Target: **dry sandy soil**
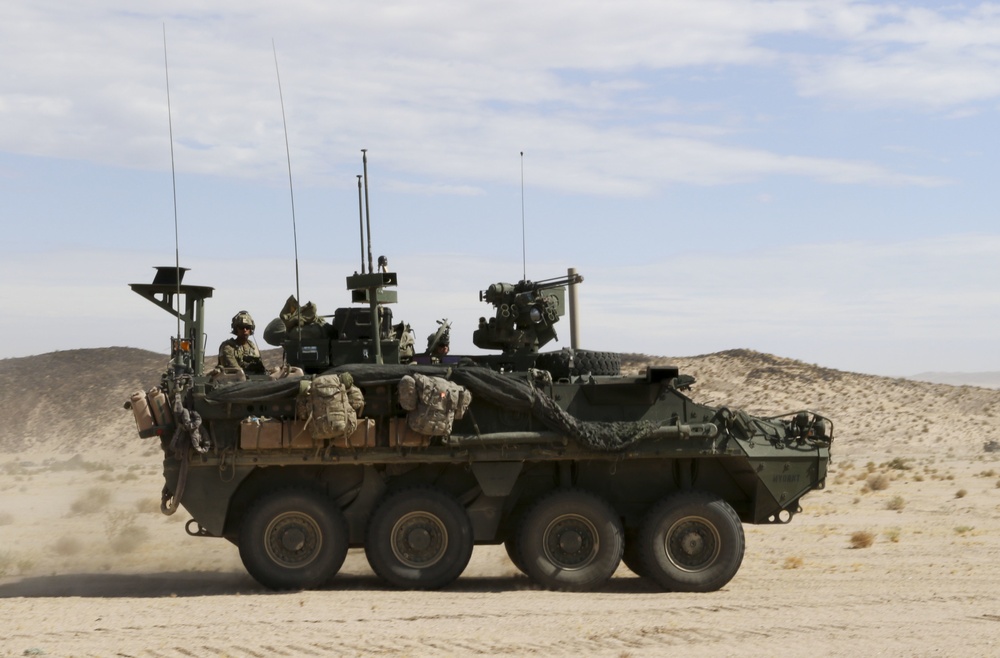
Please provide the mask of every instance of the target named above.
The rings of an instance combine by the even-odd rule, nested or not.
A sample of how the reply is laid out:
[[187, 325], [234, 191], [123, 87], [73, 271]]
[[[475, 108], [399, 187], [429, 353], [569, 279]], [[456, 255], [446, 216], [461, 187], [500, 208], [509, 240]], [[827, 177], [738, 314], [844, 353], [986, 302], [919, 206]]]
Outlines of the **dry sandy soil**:
[[1000, 391], [913, 383], [842, 373], [743, 351], [676, 361], [703, 381], [695, 396], [710, 403], [729, 400], [763, 413], [805, 406], [821, 410], [839, 421], [829, 485], [803, 499], [804, 512], [784, 526], [745, 526], [748, 546], [741, 571], [723, 590], [708, 594], [660, 593], [623, 567], [603, 591], [584, 594], [542, 592], [509, 564], [502, 547], [478, 547], [464, 577], [442, 592], [405, 592], [388, 589], [372, 574], [362, 553], [352, 551], [342, 572], [327, 590], [278, 594], [265, 591], [245, 574], [235, 547], [222, 540], [188, 538], [182, 512], [166, 518], [157, 511], [160, 485], [158, 448], [131, 435], [127, 423], [102, 438], [105, 448], [91, 447], [77, 454], [38, 439], [35, 450], [0, 450], [0, 656], [245, 656], [533, 654], [537, 655], [852, 656], [1000, 656], [1000, 453], [984, 451], [984, 441], [999, 438]]

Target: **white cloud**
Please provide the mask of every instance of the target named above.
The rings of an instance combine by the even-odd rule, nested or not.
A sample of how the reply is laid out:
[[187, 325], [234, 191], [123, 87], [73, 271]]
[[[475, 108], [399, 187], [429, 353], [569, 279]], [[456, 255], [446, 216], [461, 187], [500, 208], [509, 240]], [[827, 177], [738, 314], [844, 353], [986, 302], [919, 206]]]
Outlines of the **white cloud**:
[[799, 77], [801, 93], [871, 105], [915, 106], [935, 110], [995, 99], [1000, 95], [1000, 10], [996, 5], [981, 5], [964, 11], [958, 6], [937, 9], [884, 7], [845, 36], [847, 48], [827, 56], [806, 56]]
[[[17, 62], [0, 97], [0, 149], [17, 153], [81, 159], [120, 166], [164, 169], [168, 163], [162, 32], [166, 25], [176, 168], [182, 171], [276, 181], [284, 176], [284, 140], [271, 40], [275, 41], [281, 70], [293, 166], [302, 184], [321, 184], [363, 145], [386, 154], [382, 163], [403, 173], [459, 180], [436, 182], [438, 192], [466, 194], [485, 182], [514, 182], [515, 168], [496, 168], [496, 157], [528, 148], [537, 153], [546, 186], [578, 193], [641, 195], [674, 183], [718, 184], [785, 175], [842, 183], [929, 185], [941, 183], [936, 177], [902, 174], [876, 163], [743, 147], [726, 142], [733, 127], [714, 126], [697, 117], [697, 106], [674, 99], [669, 88], [649, 88], [638, 102], [633, 95], [651, 83], [640, 80], [642, 72], [710, 67], [780, 67], [782, 49], [759, 42], [768, 36], [832, 34], [853, 44], [903, 39], [873, 17], [875, 9], [854, 3], [744, 2], [517, 2], [460, 3], [441, 1], [413, 6], [407, 3], [296, 3], [278, 6], [260, 2], [218, 4], [207, 10], [197, 3], [101, 3], [59, 9], [40, 3], [16, 3], [11, 19], [0, 26], [0, 57]], [[804, 93], [901, 100], [919, 94], [943, 103], [996, 93], [987, 68], [969, 68], [960, 76], [938, 61], [905, 54], [879, 60], [838, 52], [812, 61], [802, 82]]]

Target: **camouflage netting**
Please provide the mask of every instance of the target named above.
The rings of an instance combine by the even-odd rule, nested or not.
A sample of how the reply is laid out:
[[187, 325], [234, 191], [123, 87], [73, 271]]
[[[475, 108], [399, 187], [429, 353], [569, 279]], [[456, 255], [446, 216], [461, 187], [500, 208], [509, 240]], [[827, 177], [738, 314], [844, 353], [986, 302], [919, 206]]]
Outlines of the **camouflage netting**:
[[[660, 427], [659, 423], [647, 421], [627, 422], [601, 422], [580, 420], [563, 410], [549, 397], [543, 394], [528, 382], [481, 367], [451, 367], [430, 365], [391, 365], [354, 364], [330, 369], [328, 373], [351, 372], [356, 385], [396, 384], [405, 375], [416, 373], [448, 379], [465, 387], [472, 393], [473, 401], [479, 400], [499, 407], [529, 414], [550, 430], [572, 438], [593, 449], [605, 451], [619, 450], [647, 436]], [[233, 384], [213, 391], [206, 396], [208, 400], [221, 403], [246, 403], [273, 402], [295, 398], [299, 391], [299, 377], [273, 381], [250, 381]]]

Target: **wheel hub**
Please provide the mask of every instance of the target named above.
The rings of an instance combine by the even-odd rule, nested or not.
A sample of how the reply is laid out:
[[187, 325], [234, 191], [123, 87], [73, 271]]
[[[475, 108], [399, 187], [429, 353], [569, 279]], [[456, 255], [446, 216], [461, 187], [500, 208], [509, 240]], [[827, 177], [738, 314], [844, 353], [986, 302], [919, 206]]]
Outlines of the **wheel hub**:
[[701, 517], [686, 517], [676, 521], [666, 533], [664, 539], [664, 548], [667, 557], [676, 567], [684, 571], [695, 572], [709, 568], [718, 558], [721, 548], [719, 533], [716, 527]]
[[391, 546], [394, 556], [402, 563], [409, 567], [422, 569], [430, 566], [441, 560], [448, 548], [448, 534], [444, 523], [436, 516], [422, 512], [413, 512], [401, 517], [394, 525], [391, 535]]
[[282, 546], [287, 550], [293, 552], [301, 550], [305, 544], [306, 540], [305, 534], [301, 528], [293, 527], [286, 530], [282, 533], [281, 542]]
[[600, 545], [597, 529], [589, 519], [578, 515], [563, 515], [553, 520], [546, 529], [544, 535], [544, 549], [547, 559], [559, 568], [565, 570], [572, 570], [584, 568], [592, 562], [598, 553]]
[[323, 542], [322, 533], [315, 519], [307, 515], [292, 512], [276, 516], [265, 530], [265, 549], [270, 559], [275, 563], [283, 567], [293, 569], [302, 568], [313, 562], [320, 554]]
[[705, 542], [701, 535], [695, 532], [690, 532], [683, 537], [679, 543], [681, 550], [686, 554], [690, 556], [696, 555], [704, 550]]

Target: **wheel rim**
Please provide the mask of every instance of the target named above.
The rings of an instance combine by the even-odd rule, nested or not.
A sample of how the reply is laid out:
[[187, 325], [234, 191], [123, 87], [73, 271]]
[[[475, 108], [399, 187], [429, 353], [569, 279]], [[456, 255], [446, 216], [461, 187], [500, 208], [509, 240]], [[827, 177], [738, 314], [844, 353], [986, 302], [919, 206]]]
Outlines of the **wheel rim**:
[[411, 512], [399, 518], [393, 526], [391, 536], [391, 546], [394, 556], [404, 565], [414, 568], [425, 568], [440, 561], [448, 548], [448, 532], [442, 520], [437, 517], [424, 512]]
[[562, 570], [576, 570], [584, 568], [594, 560], [600, 548], [599, 534], [595, 525], [585, 517], [573, 513], [556, 517], [547, 527], [543, 536], [543, 543], [545, 555], [548, 560]]
[[265, 531], [265, 547], [268, 557], [275, 563], [290, 569], [302, 568], [312, 563], [320, 553], [322, 545], [322, 533], [317, 522], [310, 516], [295, 512], [287, 512], [276, 517], [269, 523]]
[[698, 572], [710, 567], [720, 555], [721, 543], [718, 529], [703, 518], [695, 516], [688, 516], [676, 521], [665, 534], [664, 545], [666, 555], [672, 564], [679, 569], [688, 572]]

